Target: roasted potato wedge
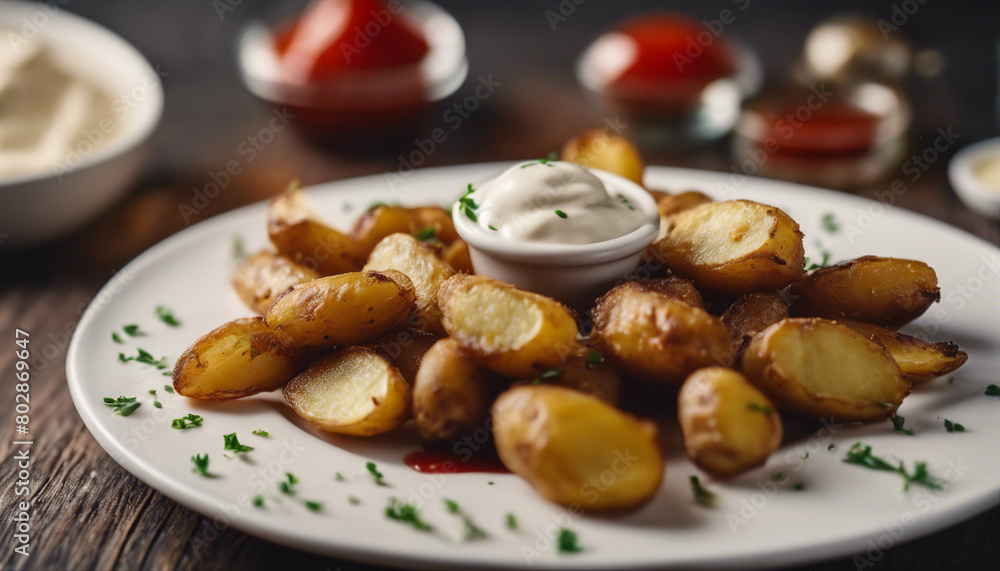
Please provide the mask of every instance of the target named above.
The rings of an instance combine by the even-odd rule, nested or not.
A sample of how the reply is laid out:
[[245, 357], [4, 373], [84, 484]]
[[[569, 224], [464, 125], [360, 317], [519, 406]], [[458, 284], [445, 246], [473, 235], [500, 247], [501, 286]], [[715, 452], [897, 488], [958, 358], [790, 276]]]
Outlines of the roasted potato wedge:
[[566, 357], [577, 345], [577, 324], [573, 313], [562, 304], [550, 298], [530, 292], [519, 290], [508, 284], [487, 277], [458, 274], [446, 280], [439, 292], [439, 302], [444, 315], [443, 324], [447, 332], [475, 354], [484, 365], [502, 375], [514, 378], [532, 378], [543, 370], [561, 366]]
[[416, 376], [413, 392], [413, 414], [416, 425], [423, 438], [428, 441], [453, 440], [478, 428], [486, 425], [491, 399], [494, 394], [490, 372], [476, 364], [472, 354], [453, 338], [438, 340], [425, 355]]
[[363, 256], [367, 257], [376, 245], [391, 234], [400, 233], [415, 235], [433, 229], [433, 238], [448, 246], [459, 238], [448, 211], [440, 207], [430, 206], [411, 208], [400, 206], [378, 205], [365, 212], [355, 223], [351, 235], [356, 241]]
[[650, 499], [661, 485], [665, 466], [654, 423], [635, 419], [595, 397], [566, 388], [553, 386], [521, 386], [510, 389], [498, 398], [492, 409], [495, 442], [500, 458], [506, 467], [528, 481], [544, 498], [562, 505], [579, 505], [583, 510], [600, 511], [635, 509]]
[[320, 273], [305, 266], [297, 263], [288, 258], [269, 251], [261, 251], [241, 262], [237, 269], [233, 279], [234, 288], [242, 300], [253, 310], [260, 315], [266, 315], [268, 309], [275, 299], [290, 288], [321, 277]]
[[599, 299], [593, 311], [595, 343], [624, 375], [657, 383], [680, 384], [692, 371], [717, 364], [731, 365], [734, 359], [731, 350], [730, 332], [719, 320], [702, 309], [664, 292], [647, 282], [628, 282], [614, 288]]
[[783, 408], [816, 418], [834, 417], [838, 422], [879, 420], [892, 415], [909, 392], [910, 386], [889, 354], [880, 346], [848, 328], [835, 322], [817, 318], [789, 318], [771, 326], [752, 340], [743, 357], [742, 367], [747, 379]]
[[464, 240], [458, 239], [443, 249], [443, 259], [447, 262], [458, 272], [469, 274], [475, 274], [474, 269], [472, 264], [471, 257], [467, 243]]
[[939, 342], [933, 343], [884, 327], [862, 322], [842, 319], [837, 321], [885, 348], [899, 367], [902, 374], [914, 381], [928, 380], [954, 372], [967, 361], [968, 355], [952, 342]]
[[592, 129], [572, 138], [564, 144], [560, 154], [561, 160], [611, 172], [642, 185], [645, 165], [636, 147], [624, 137], [602, 129]]
[[266, 318], [268, 326], [285, 334], [293, 347], [321, 348], [367, 342], [405, 324], [415, 304], [416, 294], [412, 281], [405, 275], [395, 270], [371, 271], [354, 272], [320, 278], [293, 288], [282, 295], [270, 306]]
[[677, 194], [668, 194], [662, 197], [657, 200], [658, 207], [661, 219], [665, 219], [681, 212], [713, 201], [710, 197], [700, 192], [691, 190], [682, 192]]
[[433, 344], [438, 340], [437, 336], [418, 329], [412, 329], [407, 327], [391, 331], [368, 345], [388, 360], [393, 365], [398, 368], [403, 377], [412, 385], [414, 382], [423, 357]]
[[796, 222], [778, 208], [744, 200], [711, 202], [682, 211], [662, 221], [662, 237], [653, 243], [654, 257], [662, 261], [675, 274], [693, 280], [697, 287], [735, 295], [757, 291], [771, 291], [783, 288], [800, 277], [804, 271], [804, 259], [803, 236]]
[[681, 387], [678, 397], [678, 414], [688, 457], [701, 469], [717, 478], [730, 477], [762, 465], [781, 443], [783, 429], [780, 417], [773, 403], [736, 371], [718, 367], [712, 367], [699, 370], [690, 375]]
[[519, 384], [542, 384], [566, 387], [594, 396], [614, 406], [619, 404], [621, 396], [621, 379], [611, 361], [595, 350], [584, 347], [580, 347], [567, 356], [564, 364], [560, 367], [540, 372], [534, 379], [526, 379]]
[[225, 324], [196, 340], [178, 359], [172, 373], [173, 386], [176, 393], [191, 398], [204, 400], [215, 399], [236, 399], [279, 388], [286, 383], [308, 363], [308, 354], [288, 348], [282, 335], [268, 328], [260, 317], [238, 319]]
[[396, 270], [405, 274], [413, 283], [416, 295], [415, 312], [412, 326], [437, 334], [444, 334], [441, 311], [438, 302], [438, 290], [445, 280], [455, 274], [455, 270], [437, 254], [435, 247], [419, 240], [408, 234], [398, 233], [388, 236], [378, 243], [372, 251], [364, 270]]
[[368, 347], [348, 347], [317, 359], [285, 385], [283, 393], [286, 403], [300, 416], [316, 427], [329, 432], [359, 436], [371, 436], [386, 433], [396, 428], [408, 419], [410, 413], [411, 393], [410, 386], [397, 369], [383, 357]]
[[323, 275], [332, 275], [360, 270], [365, 257], [355, 240], [320, 221], [314, 214], [303, 193], [298, 188], [297, 184], [293, 184], [288, 190], [272, 199], [268, 213], [268, 231], [270, 240], [280, 254]]
[[789, 306], [780, 296], [773, 292], [767, 293], [759, 292], [744, 295], [737, 299], [725, 310], [720, 319], [731, 331], [733, 342], [733, 351], [737, 357], [741, 356], [753, 337], [768, 327], [784, 319], [789, 317]]
[[905, 259], [864, 256], [847, 262], [816, 270], [793, 284], [790, 289], [792, 300], [792, 313], [797, 316], [833, 319], [845, 318], [897, 329], [923, 314], [930, 305], [941, 298], [936, 275], [932, 268], [923, 262]]

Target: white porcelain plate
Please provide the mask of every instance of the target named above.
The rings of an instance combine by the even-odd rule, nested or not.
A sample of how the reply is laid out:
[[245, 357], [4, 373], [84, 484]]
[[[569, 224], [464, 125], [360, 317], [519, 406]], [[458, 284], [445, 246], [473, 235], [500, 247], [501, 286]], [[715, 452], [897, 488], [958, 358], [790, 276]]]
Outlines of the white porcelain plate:
[[[760, 568], [857, 554], [877, 560], [885, 550], [971, 517], [998, 504], [1000, 457], [996, 452], [1000, 399], [983, 394], [988, 384], [1000, 382], [1000, 249], [942, 223], [884, 205], [833, 192], [767, 180], [740, 179], [728, 174], [652, 167], [647, 174], [650, 188], [699, 189], [718, 198], [744, 197], [780, 206], [798, 221], [806, 235], [807, 254], [816, 259], [829, 250], [834, 261], [866, 254], [921, 259], [937, 269], [943, 300], [905, 331], [958, 342], [971, 358], [955, 375], [917, 388], [899, 410], [914, 437], [893, 431], [889, 421], [866, 425], [812, 427], [780, 449], [765, 466], [727, 484], [712, 482], [685, 459], [675, 427], [666, 426], [667, 478], [654, 500], [637, 513], [598, 517], [576, 515], [540, 499], [525, 482], [510, 474], [423, 475], [403, 465], [402, 456], [420, 446], [411, 429], [369, 440], [322, 434], [306, 426], [273, 394], [225, 403], [199, 403], [164, 391], [170, 379], [152, 366], [117, 361], [119, 352], [134, 356], [140, 347], [171, 362], [200, 335], [229, 320], [250, 314], [231, 289], [234, 237], [240, 237], [247, 252], [266, 247], [265, 204], [257, 204], [205, 221], [160, 243], [125, 267], [100, 293], [82, 319], [69, 350], [67, 370], [72, 397], [89, 430], [116, 461], [146, 483], [189, 508], [266, 540], [326, 555], [409, 568], [534, 567], [551, 568]], [[344, 229], [374, 201], [446, 205], [459, 196], [467, 183], [482, 181], [507, 165], [485, 164], [414, 171], [401, 179], [376, 176], [312, 187], [307, 193], [330, 223]], [[931, 473], [949, 482], [943, 492], [914, 486], [904, 493], [901, 477], [842, 463], [846, 449], [859, 440], [872, 446], [875, 454], [912, 466], [925, 460]], [[384, 516], [390, 497], [420, 504], [423, 519], [435, 527], [434, 533], [420, 532]], [[490, 537], [463, 543], [461, 518], [446, 511], [442, 498], [454, 499]], [[698, 474], [718, 496], [714, 509], [694, 504], [688, 476]], [[583, 552], [559, 555], [551, 539], [561, 525], [576, 531]], [[112, 413], [103, 397], [136, 396], [143, 405], [128, 418]], [[223, 453], [223, 434], [234, 433], [254, 451], [244, 454]], [[171, 428], [171, 420], [189, 413], [204, 416], [202, 427], [182, 431]], [[213, 479], [195, 474], [190, 458], [208, 452]], [[157, 305], [170, 307], [182, 324], [173, 328], [155, 318]], [[278, 491], [286, 472], [298, 477], [295, 499]], [[377, 486], [365, 467], [373, 460], [388, 486]], [[121, 326], [139, 323], [143, 337], [127, 337]], [[965, 433], [946, 433], [944, 419], [963, 424]], [[517, 516], [518, 530], [505, 527], [508, 512]], [[303, 500], [321, 502], [321, 512], [307, 510]], [[263, 508], [252, 505], [256, 495], [264, 496]], [[271, 433], [267, 438], [250, 433], [258, 428]], [[164, 408], [154, 409], [152, 389]], [[117, 330], [124, 344], [111, 340]]]

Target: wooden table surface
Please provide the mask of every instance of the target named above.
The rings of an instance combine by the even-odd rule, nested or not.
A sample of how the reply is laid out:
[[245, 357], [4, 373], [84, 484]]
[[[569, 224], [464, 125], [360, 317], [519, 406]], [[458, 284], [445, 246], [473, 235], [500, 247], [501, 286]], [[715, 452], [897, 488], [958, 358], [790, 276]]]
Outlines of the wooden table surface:
[[[76, 413], [66, 386], [65, 355], [70, 336], [87, 303], [116, 270], [158, 240], [185, 227], [176, 206], [238, 154], [240, 144], [265, 125], [271, 110], [251, 97], [240, 84], [233, 60], [234, 41], [241, 25], [265, 11], [264, 2], [246, 0], [219, 19], [210, 1], [139, 2], [78, 0], [65, 7], [121, 32], [165, 72], [166, 109], [145, 174], [127, 200], [87, 228], [60, 242], [26, 252], [0, 254], [0, 323], [9, 347], [0, 353], [0, 507], [0, 540], [3, 569], [272, 569], [363, 569], [367, 567], [282, 547], [228, 528], [204, 549], [189, 540], [212, 530], [212, 522], [164, 497], [119, 467], [99, 446]], [[446, 143], [429, 156], [427, 166], [544, 156], [573, 134], [602, 121], [572, 80], [572, 61], [589, 39], [610, 21], [653, 4], [588, 1], [552, 30], [543, 12], [560, 4], [553, 0], [544, 2], [442, 3], [463, 22], [468, 38], [472, 77], [456, 97], [470, 94], [476, 77], [491, 75], [502, 84]], [[944, 53], [948, 66], [941, 77], [913, 81], [916, 118], [911, 137], [911, 150], [925, 148], [936, 128], [952, 126], [961, 136], [956, 148], [997, 134], [995, 24], [1000, 18], [995, 4], [929, 2], [913, 14], [903, 31]], [[294, 176], [308, 184], [397, 169], [397, 153], [412, 151], [412, 143], [378, 155], [348, 155], [312, 147], [292, 130], [285, 130], [258, 154], [198, 219], [275, 194]], [[827, 14], [864, 8], [888, 19], [893, 11], [891, 2], [755, 3], [730, 29], [756, 47], [773, 78], [789, 67], [809, 27]], [[873, 566], [877, 569], [994, 569], [1000, 560], [1000, 509], [995, 509], [926, 538], [892, 547]], [[14, 554], [12, 513], [16, 475], [13, 410], [14, 328], [30, 331], [35, 360], [31, 383], [32, 556]], [[896, 206], [937, 218], [995, 244], [1000, 242], [1000, 226], [974, 214], [957, 201], [946, 180], [947, 160], [939, 160], [898, 200]], [[726, 171], [731, 165], [725, 142], [681, 155], [649, 157], [649, 162]], [[715, 2], [669, 4], [708, 19], [730, 3]], [[862, 568], [847, 558], [808, 567], [825, 570]], [[854, 191], [868, 197], [884, 184]]]

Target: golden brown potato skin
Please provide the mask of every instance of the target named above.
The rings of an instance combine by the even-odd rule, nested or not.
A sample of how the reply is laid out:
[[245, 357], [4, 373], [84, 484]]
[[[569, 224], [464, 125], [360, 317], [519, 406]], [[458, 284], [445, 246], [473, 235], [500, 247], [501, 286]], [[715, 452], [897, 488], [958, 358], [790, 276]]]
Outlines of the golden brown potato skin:
[[411, 388], [396, 368], [370, 348], [358, 346], [340, 349], [316, 360], [286, 384], [283, 393], [286, 403], [300, 416], [316, 427], [326, 431], [357, 436], [373, 436], [391, 431], [407, 420], [410, 414]]
[[561, 366], [567, 354], [577, 346], [577, 324], [574, 314], [560, 302], [535, 293], [519, 290], [510, 285], [488, 277], [457, 274], [446, 281], [438, 292], [439, 302], [444, 315], [443, 323], [447, 332], [478, 357], [479, 361], [496, 373], [513, 378], [531, 378], [543, 370]]
[[[613, 406], [617, 406], [621, 398], [621, 378], [611, 360], [603, 357], [599, 352], [588, 347], [579, 347], [567, 356], [563, 365], [549, 370], [560, 374], [543, 379], [540, 374], [532, 379], [524, 379], [516, 384], [541, 384], [559, 386], [579, 391], [593, 396]], [[600, 363], [588, 363], [588, 354], [594, 352], [605, 360]]]
[[677, 194], [668, 194], [662, 197], [658, 198], [657, 203], [661, 219], [665, 219], [681, 212], [713, 201], [710, 197], [700, 192], [691, 190], [682, 192]]
[[940, 342], [932, 343], [883, 327], [863, 322], [841, 319], [837, 321], [885, 348], [899, 366], [901, 373], [912, 381], [925, 381], [954, 372], [967, 361], [968, 355], [952, 342]]
[[771, 326], [752, 340], [743, 357], [742, 368], [747, 379], [784, 409], [816, 418], [833, 418], [841, 422], [878, 420], [891, 416], [909, 392], [910, 386], [889, 354], [880, 346], [848, 328], [835, 322], [817, 318], [789, 318]]
[[416, 375], [423, 357], [433, 344], [438, 340], [438, 336], [416, 329], [406, 327], [390, 331], [368, 345], [371, 348], [387, 359], [393, 366], [397, 367], [405, 379], [412, 385], [415, 381]]
[[499, 456], [506, 467], [526, 480], [545, 498], [558, 504], [569, 506], [575, 504], [588, 511], [630, 510], [641, 506], [655, 494], [662, 482], [665, 466], [658, 441], [656, 425], [648, 421], [639, 421], [592, 396], [558, 386], [519, 386], [506, 391], [493, 403], [492, 414], [495, 442]]
[[896, 329], [922, 315], [930, 305], [941, 298], [936, 275], [932, 268], [923, 262], [905, 259], [864, 256], [847, 262], [816, 270], [792, 285], [790, 291], [793, 300], [792, 313], [797, 316], [833, 319], [843, 318], [875, 324]]
[[599, 299], [593, 311], [595, 343], [624, 375], [656, 383], [679, 384], [692, 372], [700, 368], [719, 364], [730, 365], [733, 361], [729, 330], [716, 318], [700, 308], [685, 302], [643, 282], [628, 282], [614, 288]]
[[737, 356], [741, 356], [754, 336], [775, 323], [789, 317], [789, 306], [780, 296], [772, 292], [759, 292], [744, 295], [734, 301], [719, 318], [731, 330], [734, 346], [734, 351]]
[[472, 264], [471, 257], [467, 243], [464, 240], [458, 239], [443, 249], [443, 259], [447, 262], [458, 272], [469, 274], [475, 274], [474, 269]]
[[717, 478], [731, 477], [764, 464], [768, 458], [780, 445], [783, 431], [780, 416], [771, 400], [749, 383], [743, 375], [731, 369], [712, 367], [698, 370], [688, 377], [679, 391], [678, 400], [678, 415], [688, 456], [698, 467]]
[[269, 251], [261, 251], [241, 262], [234, 275], [233, 282], [234, 288], [243, 301], [253, 310], [260, 315], [266, 315], [268, 309], [276, 298], [292, 287], [321, 277], [320, 273], [295, 262], [288, 258]]
[[279, 297], [270, 307], [266, 319], [268, 326], [285, 334], [294, 348], [321, 348], [367, 342], [405, 324], [414, 306], [416, 295], [412, 281], [400, 272], [389, 270], [356, 272], [324, 277], [295, 287]]
[[636, 147], [627, 138], [602, 129], [592, 129], [568, 140], [563, 147], [560, 154], [561, 160], [575, 163], [588, 167], [604, 170], [626, 178], [642, 186], [645, 165]]
[[416, 377], [413, 392], [413, 414], [416, 425], [422, 437], [427, 441], [453, 440], [478, 428], [485, 426], [493, 393], [491, 374], [476, 364], [471, 354], [454, 339], [446, 338], [436, 342], [424, 356]]
[[653, 244], [650, 256], [662, 261], [674, 274], [693, 280], [697, 287], [735, 295], [757, 291], [771, 291], [783, 288], [803, 275], [804, 259], [803, 236], [796, 222], [778, 208], [744, 200], [710, 202], [680, 212], [662, 221], [661, 236]]
[[308, 356], [302, 352], [289, 349], [282, 335], [268, 328], [260, 317], [238, 319], [225, 324], [196, 340], [178, 359], [172, 373], [173, 387], [177, 394], [196, 399], [236, 399], [279, 388], [283, 385], [305, 366]]
[[399, 233], [414, 235], [430, 228], [434, 228], [434, 238], [447, 246], [459, 238], [449, 212], [442, 208], [434, 206], [428, 206], [411, 208], [400, 206], [378, 205], [368, 210], [355, 222], [351, 235], [358, 244], [362, 258], [367, 258], [375, 246], [389, 235]]
[[355, 240], [318, 220], [313, 214], [307, 199], [294, 183], [287, 191], [275, 197], [270, 204], [268, 214], [268, 231], [270, 240], [280, 254], [323, 275], [332, 275], [360, 270], [365, 258]]

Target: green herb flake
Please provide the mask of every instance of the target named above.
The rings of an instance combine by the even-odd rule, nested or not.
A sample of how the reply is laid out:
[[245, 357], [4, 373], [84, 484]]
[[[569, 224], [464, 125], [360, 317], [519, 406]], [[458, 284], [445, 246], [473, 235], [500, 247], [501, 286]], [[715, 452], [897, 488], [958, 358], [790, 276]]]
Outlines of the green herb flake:
[[712, 507], [717, 496], [702, 486], [697, 475], [691, 475], [689, 478], [695, 503], [703, 507]]
[[387, 486], [383, 479], [384, 475], [378, 470], [374, 462], [367, 462], [366, 467], [368, 471], [372, 476], [376, 485], [383, 486]]
[[1000, 396], [1000, 386], [995, 384], [991, 384], [986, 387], [984, 394], [988, 396]]
[[877, 407], [882, 408], [891, 408], [893, 404], [889, 403], [880, 401], [873, 401], [872, 404]]
[[906, 470], [902, 461], [896, 466], [883, 459], [872, 454], [872, 447], [858, 442], [852, 446], [844, 458], [843, 462], [864, 467], [869, 469], [896, 473], [904, 478], [904, 491], [908, 490], [912, 483], [936, 490], [942, 489], [942, 482], [929, 474], [925, 462], [915, 462], [913, 474], [911, 474]]
[[913, 436], [914, 434], [912, 430], [906, 429], [904, 427], [905, 417], [898, 415], [890, 419], [893, 425], [894, 430], [901, 433], [908, 435]]
[[512, 513], [506, 513], [506, 525], [507, 529], [514, 530], [518, 529], [518, 522], [516, 516]]
[[552, 162], [557, 160], [558, 156], [555, 152], [549, 154], [547, 158], [542, 158], [532, 162], [522, 165], [521, 164], [521, 169], [526, 168], [537, 164], [546, 166], [553, 167]]
[[149, 394], [155, 397], [157, 393], [158, 392], [154, 389], [152, 389], [148, 391]]
[[587, 351], [586, 358], [586, 363], [587, 367], [594, 367], [602, 365], [606, 360], [602, 353], [592, 349]]
[[554, 211], [556, 215], [563, 219], [567, 219], [568, 215], [563, 211], [558, 209]]
[[203, 455], [199, 454], [191, 458], [194, 465], [194, 471], [199, 474], [205, 477], [216, 477], [208, 472], [209, 460], [209, 456], [207, 453]]
[[958, 423], [954, 423], [946, 418], [944, 421], [944, 426], [947, 432], [951, 433], [952, 432], [965, 432], [965, 428], [964, 425]]
[[488, 228], [493, 231], [498, 231], [498, 228], [497, 228], [491, 224], [487, 226], [489, 227]]
[[803, 459], [808, 459], [810, 455], [811, 454], [807, 451], [803, 457]]
[[561, 369], [550, 369], [543, 372], [531, 381], [533, 385], [538, 385], [547, 380], [559, 377], [565, 374], [565, 370]]
[[617, 196], [620, 201], [621, 202], [626, 205], [629, 209], [634, 211], [636, 209], [624, 195], [618, 194]]
[[344, 481], [345, 479], [341, 472], [340, 473], [339, 471], [335, 473], [335, 480], [338, 481]]
[[828, 451], [833, 451], [836, 449], [836, 445], [832, 443], [827, 446]]
[[112, 414], [117, 413], [124, 417], [131, 415], [135, 410], [141, 406], [141, 403], [137, 402], [137, 397], [127, 397], [121, 396], [116, 399], [106, 397], [102, 400], [106, 406], [112, 407]]
[[251, 451], [255, 448], [243, 445], [237, 439], [237, 435], [234, 431], [234, 433], [223, 435], [224, 439], [224, 449], [227, 450], [239, 453], [243, 453]]
[[263, 437], [268, 437], [270, 436], [268, 432], [262, 429], [257, 429], [253, 431], [252, 430], [252, 434], [257, 435]]
[[766, 416], [770, 416], [772, 412], [772, 408], [768, 406], [759, 404], [754, 402], [747, 402], [747, 409], [752, 411], [759, 412]]
[[458, 199], [459, 209], [469, 219], [474, 222], [478, 222], [478, 217], [475, 211], [479, 207], [471, 197], [475, 190], [472, 184], [468, 182], [467, 190], [463, 196]]
[[264, 506], [264, 496], [262, 495], [255, 495], [252, 501], [253, 505], [256, 507], [260, 508]]
[[454, 514], [458, 513], [460, 508], [458, 503], [453, 500], [445, 498], [443, 501], [448, 512]]
[[232, 249], [232, 255], [235, 260], [243, 260], [247, 258], [247, 255], [242, 237], [238, 235], [233, 236]]
[[162, 402], [161, 404], [158, 400], [154, 400], [153, 403], [153, 405], [155, 408], [162, 409]]
[[386, 517], [411, 526], [420, 531], [428, 532], [433, 530], [432, 526], [424, 522], [420, 517], [419, 511], [414, 505], [401, 502], [395, 498], [390, 498], [390, 502], [385, 511]]
[[176, 327], [182, 324], [175, 316], [170, 309], [162, 305], [158, 305], [155, 310], [157, 316], [161, 321], [170, 326]]
[[121, 344], [123, 341], [117, 332], [112, 332], [111, 336], [114, 342]]
[[190, 413], [184, 417], [175, 419], [171, 423], [172, 428], [180, 430], [185, 430], [194, 427], [202, 427], [203, 417]]
[[361, 503], [359, 498], [358, 498], [354, 496], [350, 496], [349, 495], [348, 500], [351, 505], [358, 505]]
[[787, 473], [783, 471], [777, 471], [772, 477], [773, 481], [776, 482], [781, 482], [787, 479]]
[[298, 483], [299, 481], [297, 477], [290, 473], [286, 473], [286, 480], [279, 483], [279, 488], [281, 492], [285, 494], [290, 496], [295, 495], [294, 485]]
[[433, 226], [429, 226], [419, 231], [414, 234], [415, 238], [421, 241], [427, 242], [436, 240], [436, 231]]
[[121, 363], [127, 363], [133, 361], [154, 366], [158, 369], [163, 369], [167, 368], [167, 360], [165, 356], [158, 360], [154, 359], [153, 355], [147, 351], [138, 347], [136, 356], [127, 356], [123, 353], [119, 353], [118, 358]]
[[797, 483], [792, 486], [793, 491], [803, 491], [805, 488], [804, 484], [800, 483]]
[[578, 538], [576, 533], [569, 529], [564, 527], [560, 527], [557, 538], [557, 549], [558, 553], [562, 554], [577, 553], [582, 551], [582, 549], [578, 543]]
[[175, 392], [172, 386], [168, 385], [164, 385], [164, 390], [169, 393], [172, 394], [176, 393]]
[[140, 326], [136, 324], [130, 324], [123, 326], [123, 330], [128, 336], [133, 337], [144, 336], [145, 334], [140, 328]]
[[304, 506], [311, 511], [316, 512], [322, 512], [322, 505], [320, 502], [312, 501], [304, 501]]
[[829, 212], [822, 215], [821, 222], [824, 230], [829, 233], [834, 234], [838, 233], [840, 229], [840, 225], [832, 212]]

